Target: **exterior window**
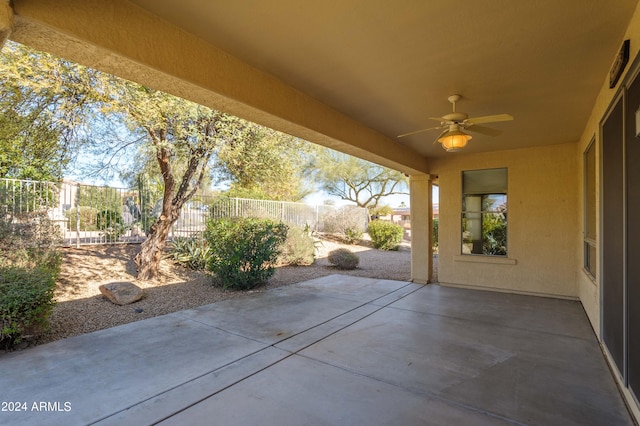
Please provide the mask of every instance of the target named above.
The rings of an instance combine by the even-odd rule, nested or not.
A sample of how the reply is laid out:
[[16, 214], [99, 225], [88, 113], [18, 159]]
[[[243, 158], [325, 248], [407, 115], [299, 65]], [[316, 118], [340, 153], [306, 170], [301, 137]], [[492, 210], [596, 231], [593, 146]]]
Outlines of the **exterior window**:
[[463, 185], [462, 214], [462, 254], [498, 256], [507, 256], [507, 168], [463, 171], [462, 180]]
[[597, 223], [596, 220], [596, 164], [595, 141], [592, 140], [584, 155], [584, 197], [585, 201], [584, 212], [584, 267], [587, 272], [595, 278], [596, 274], [597, 260], [596, 232]]

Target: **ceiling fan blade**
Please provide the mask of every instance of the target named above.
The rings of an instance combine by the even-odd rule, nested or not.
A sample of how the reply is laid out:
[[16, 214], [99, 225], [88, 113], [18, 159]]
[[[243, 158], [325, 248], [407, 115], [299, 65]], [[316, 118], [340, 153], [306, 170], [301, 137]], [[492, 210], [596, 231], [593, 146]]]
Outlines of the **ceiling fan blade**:
[[450, 130], [447, 128], [438, 135], [433, 142], [433, 144], [436, 144], [442, 136], [443, 136]]
[[447, 120], [443, 117], [426, 117], [429, 119], [434, 120], [440, 122], [447, 122]]
[[466, 130], [479, 133], [490, 136], [497, 136], [503, 133], [501, 130], [491, 128], [483, 126], [474, 125], [470, 125], [470, 126], [466, 128]]
[[496, 115], [469, 118], [464, 122], [471, 124], [490, 123], [495, 122], [510, 121], [514, 119], [510, 114], [500, 114]]
[[419, 133], [431, 130], [436, 129], [442, 128], [442, 126], [436, 126], [438, 127], [433, 127], [419, 130], [411, 132], [404, 134], [399, 135], [396, 137], [401, 138], [407, 136], [413, 135]]

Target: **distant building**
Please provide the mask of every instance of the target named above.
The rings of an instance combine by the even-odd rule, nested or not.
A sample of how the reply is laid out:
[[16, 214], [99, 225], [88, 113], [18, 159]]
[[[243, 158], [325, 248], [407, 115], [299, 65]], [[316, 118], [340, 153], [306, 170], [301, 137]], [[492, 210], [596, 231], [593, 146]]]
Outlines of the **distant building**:
[[390, 220], [394, 223], [400, 225], [406, 229], [410, 229], [411, 225], [410, 224], [410, 208], [406, 207], [407, 208], [397, 208], [393, 209], [393, 213], [390, 216]]
[[[400, 207], [393, 209], [392, 214], [378, 217], [379, 219], [389, 221], [393, 223], [401, 225], [404, 228], [408, 230], [411, 228], [411, 213], [409, 207]], [[433, 218], [435, 219], [439, 218], [439, 204], [435, 203], [432, 208], [433, 210]]]

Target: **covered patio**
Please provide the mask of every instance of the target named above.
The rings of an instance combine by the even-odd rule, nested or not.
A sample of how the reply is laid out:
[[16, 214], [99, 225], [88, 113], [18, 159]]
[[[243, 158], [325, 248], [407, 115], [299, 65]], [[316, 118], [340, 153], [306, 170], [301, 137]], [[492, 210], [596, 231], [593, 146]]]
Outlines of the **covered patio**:
[[[47, 345], [1, 358], [0, 389], [13, 388], [11, 399], [71, 401], [73, 411], [58, 413], [0, 413], [15, 422], [28, 422], [39, 416], [62, 423], [186, 421], [206, 423], [403, 423], [630, 424], [616, 382], [636, 421], [640, 416], [640, 268], [634, 242], [640, 238], [640, 167], [640, 1], [544, 0], [514, 5], [507, 0], [455, 3], [445, 0], [392, 2], [351, 0], [305, 3], [289, 0], [256, 1], [146, 0], [0, 0], [0, 45], [10, 39], [400, 171], [410, 178], [412, 243], [411, 284], [334, 278], [255, 296], [253, 308], [223, 303]], [[468, 240], [467, 220], [480, 213], [505, 218], [504, 251], [484, 253], [481, 239]], [[438, 282], [443, 285], [418, 286], [435, 281], [432, 260], [432, 185], [439, 186]], [[460, 152], [444, 151], [438, 135], [453, 134], [462, 125], [474, 139]], [[469, 176], [488, 170], [498, 171], [504, 180], [475, 190], [464, 182]], [[461, 95], [456, 113], [485, 120], [451, 119], [450, 95]], [[498, 193], [504, 210], [482, 207]], [[515, 119], [490, 121], [509, 113]]]
[[461, 425], [537, 424], [542, 425], [633, 425], [581, 304], [575, 301], [337, 275], [333, 275], [235, 300], [230, 300], [43, 345], [33, 349], [1, 356], [0, 386], [5, 401], [25, 403], [26, 411], [0, 412], [1, 424], [117, 424], [326, 425], [348, 424]]

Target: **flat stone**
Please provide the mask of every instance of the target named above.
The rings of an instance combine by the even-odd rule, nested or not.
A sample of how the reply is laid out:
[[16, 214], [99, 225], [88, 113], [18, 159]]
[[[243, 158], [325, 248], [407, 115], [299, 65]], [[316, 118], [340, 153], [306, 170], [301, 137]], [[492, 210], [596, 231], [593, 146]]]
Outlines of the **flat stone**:
[[141, 299], [144, 295], [144, 290], [130, 282], [111, 282], [113, 283], [104, 284], [99, 286], [100, 292], [111, 302], [118, 305], [125, 305], [133, 303]]

